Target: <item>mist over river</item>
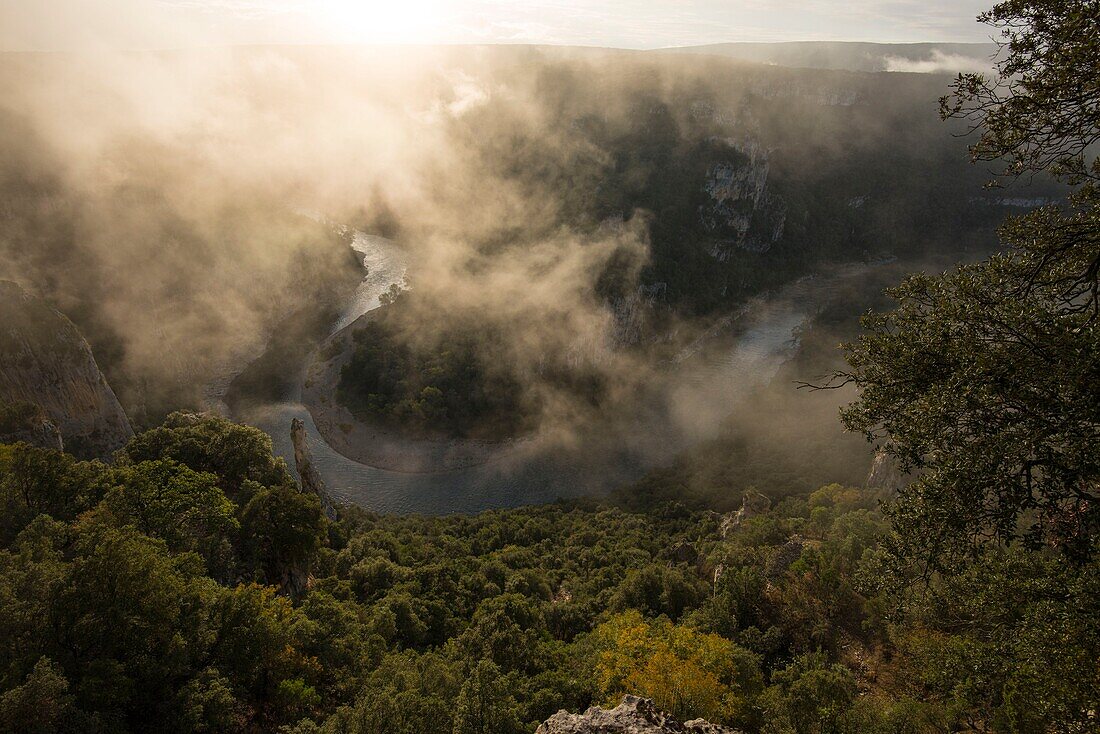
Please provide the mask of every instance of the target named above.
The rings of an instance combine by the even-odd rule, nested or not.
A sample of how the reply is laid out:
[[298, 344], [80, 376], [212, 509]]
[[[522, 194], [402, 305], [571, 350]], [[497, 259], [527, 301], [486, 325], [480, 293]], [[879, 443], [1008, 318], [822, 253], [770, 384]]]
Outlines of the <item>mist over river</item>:
[[[672, 370], [665, 405], [631, 428], [629, 446], [582, 446], [565, 454], [541, 454], [451, 471], [432, 473], [404, 473], [368, 466], [341, 455], [325, 442], [301, 398], [301, 385], [284, 401], [254, 409], [239, 417], [261, 428], [272, 437], [276, 453], [295, 469], [289, 425], [294, 418], [304, 420], [315, 465], [329, 489], [339, 501], [382, 513], [468, 513], [602, 493], [641, 476], [647, 469], [667, 462], [690, 444], [714, 434], [752, 391], [766, 385], [797, 346], [797, 332], [818, 310], [836, 280], [856, 276], [869, 266], [852, 264], [829, 275], [801, 279], [777, 293], [751, 301], [736, 318], [729, 319], [696, 353], [687, 356]], [[342, 328], [363, 314], [379, 307], [379, 296], [393, 284], [402, 284], [407, 266], [403, 249], [387, 239], [358, 233], [352, 246], [363, 258], [368, 272], [335, 328]], [[690, 413], [692, 421], [676, 420], [682, 413]]]

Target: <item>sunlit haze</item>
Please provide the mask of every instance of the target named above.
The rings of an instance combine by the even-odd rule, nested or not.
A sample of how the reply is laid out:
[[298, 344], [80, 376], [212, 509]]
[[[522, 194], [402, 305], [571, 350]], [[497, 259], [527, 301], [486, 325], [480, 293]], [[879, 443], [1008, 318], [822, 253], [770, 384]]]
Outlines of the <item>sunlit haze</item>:
[[843, 3], [819, 0], [533, 0], [524, 3], [493, 0], [104, 0], [0, 0], [0, 50], [62, 50], [96, 48], [161, 48], [216, 44], [349, 44], [522, 43], [640, 48], [693, 45], [733, 41], [786, 41], [809, 40], [903, 42], [934, 41], [985, 41], [989, 32], [973, 20], [985, 4], [980, 0], [855, 0]]

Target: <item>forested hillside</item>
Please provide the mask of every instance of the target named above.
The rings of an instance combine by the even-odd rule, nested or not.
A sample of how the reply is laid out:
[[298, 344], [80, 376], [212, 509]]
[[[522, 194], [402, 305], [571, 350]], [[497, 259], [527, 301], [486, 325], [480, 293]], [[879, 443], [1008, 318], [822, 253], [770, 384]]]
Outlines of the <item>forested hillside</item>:
[[833, 485], [775, 502], [750, 489], [739, 512], [723, 514], [665, 502], [629, 510], [594, 501], [453, 517], [383, 517], [347, 508], [336, 523], [326, 521], [316, 497], [299, 492], [262, 433], [218, 419], [181, 416], [132, 440], [113, 468], [26, 446], [6, 447], [2, 456], [4, 515], [0, 573], [2, 676], [0, 727], [5, 731], [274, 731], [284, 725], [294, 732], [529, 732], [552, 713], [639, 693], [681, 718], [704, 717], [752, 732], [879, 732], [947, 730], [970, 717], [1005, 722], [1068, 722], [1094, 689], [1082, 672], [1092, 659], [1097, 572], [1074, 573], [1064, 560], [1005, 548], [989, 555], [965, 575], [908, 602], [904, 622], [886, 613], [899, 598], [885, 582], [883, 493]]

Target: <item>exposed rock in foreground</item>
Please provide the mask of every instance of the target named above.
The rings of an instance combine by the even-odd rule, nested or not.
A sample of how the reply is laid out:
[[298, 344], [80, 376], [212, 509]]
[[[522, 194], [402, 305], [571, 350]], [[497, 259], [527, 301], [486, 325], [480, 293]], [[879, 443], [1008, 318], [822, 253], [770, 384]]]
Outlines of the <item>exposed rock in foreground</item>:
[[619, 706], [609, 710], [593, 706], [582, 714], [572, 714], [562, 710], [551, 717], [537, 729], [536, 734], [739, 734], [736, 730], [707, 722], [700, 719], [681, 723], [656, 707], [652, 700], [627, 694]]
[[63, 439], [66, 450], [81, 458], [108, 458], [134, 434], [117, 398], [99, 369], [88, 344], [71, 321], [44, 301], [27, 293], [14, 282], [0, 281], [0, 381], [0, 403], [37, 405], [55, 428], [42, 424], [38, 430], [46, 446], [54, 441], [53, 430], [59, 431], [58, 443]]

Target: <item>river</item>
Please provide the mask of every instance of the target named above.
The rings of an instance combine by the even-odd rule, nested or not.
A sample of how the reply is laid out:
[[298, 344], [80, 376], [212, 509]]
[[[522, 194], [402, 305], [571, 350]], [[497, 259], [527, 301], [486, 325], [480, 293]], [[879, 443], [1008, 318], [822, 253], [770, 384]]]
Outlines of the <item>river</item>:
[[[339, 454], [322, 439], [311, 416], [297, 394], [243, 417], [272, 436], [276, 453], [294, 467], [289, 428], [294, 417], [305, 421], [315, 465], [335, 499], [382, 513], [472, 513], [488, 509], [552, 502], [556, 499], [597, 494], [638, 477], [650, 466], [667, 460], [678, 451], [714, 432], [748, 394], [768, 383], [797, 346], [797, 330], [817, 312], [836, 278], [855, 277], [868, 266], [852, 265], [826, 277], [803, 278], [773, 295], [756, 299], [715, 336], [711, 344], [678, 365], [670, 381], [667, 402], [656, 425], [637, 425], [637, 434], [649, 437], [647, 451], [625, 449], [620, 452], [575, 452], [567, 462], [544, 457], [513, 466], [497, 463], [443, 473], [411, 474], [388, 471], [357, 463]], [[391, 284], [403, 282], [407, 266], [403, 250], [384, 238], [358, 234], [352, 245], [363, 257], [368, 273], [335, 328], [340, 328], [379, 305], [379, 297]]]

